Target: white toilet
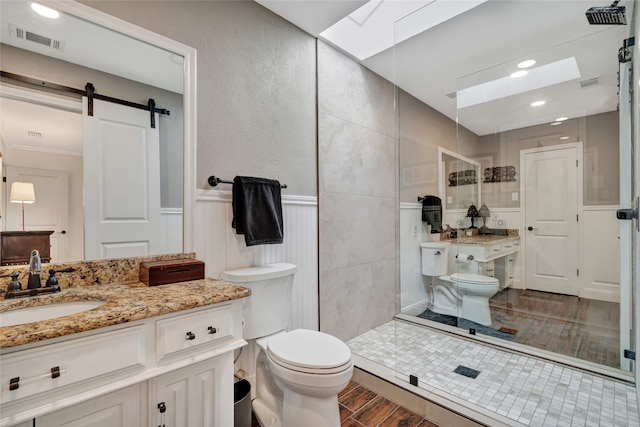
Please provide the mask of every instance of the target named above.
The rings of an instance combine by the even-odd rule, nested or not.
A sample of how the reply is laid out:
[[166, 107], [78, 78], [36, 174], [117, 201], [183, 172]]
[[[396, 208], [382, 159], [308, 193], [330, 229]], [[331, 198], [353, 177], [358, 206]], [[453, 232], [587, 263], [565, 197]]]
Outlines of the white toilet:
[[318, 331], [299, 329], [285, 332], [291, 302], [290, 293], [296, 268], [293, 264], [279, 263], [222, 272], [222, 279], [251, 289], [252, 295], [243, 302], [244, 337], [248, 342], [249, 365], [246, 370], [255, 389], [255, 398], [252, 402], [252, 407], [257, 419], [263, 427], [340, 426], [339, 409], [337, 395], [348, 385], [353, 373], [350, 347], [336, 337]]
[[483, 325], [490, 326], [491, 322], [489, 299], [499, 291], [499, 280], [492, 277], [474, 274], [456, 273], [448, 275], [449, 263], [449, 252], [451, 244], [447, 242], [421, 242], [422, 275], [440, 279], [432, 283], [433, 305], [431, 310], [437, 313], [464, 318]]

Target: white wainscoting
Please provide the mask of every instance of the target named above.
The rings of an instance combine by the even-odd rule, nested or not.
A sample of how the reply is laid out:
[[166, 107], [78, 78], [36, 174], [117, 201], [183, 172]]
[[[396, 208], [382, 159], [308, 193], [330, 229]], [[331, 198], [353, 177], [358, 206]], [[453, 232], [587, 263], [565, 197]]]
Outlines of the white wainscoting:
[[620, 224], [616, 217], [617, 206], [583, 206], [583, 224], [584, 238], [583, 257], [580, 278], [579, 297], [614, 302], [620, 302], [620, 244], [618, 238], [620, 234]]
[[[620, 247], [618, 238], [620, 227], [615, 213], [619, 206], [583, 206], [580, 212], [581, 219], [580, 223], [583, 236], [583, 249], [580, 254], [580, 274], [579, 297], [614, 302], [620, 302]], [[412, 310], [426, 295], [422, 282], [418, 280], [416, 272], [420, 272], [420, 254], [413, 251], [413, 246], [419, 246], [419, 242], [428, 240], [426, 233], [421, 237], [419, 226], [417, 238], [413, 231], [416, 224], [420, 224], [420, 204], [410, 203], [402, 203], [400, 208], [401, 270], [401, 309], [403, 313]], [[491, 216], [486, 225], [491, 228], [501, 228], [518, 229], [522, 239], [526, 232], [522, 224], [521, 210], [517, 208], [491, 208]], [[462, 213], [444, 214], [443, 223], [456, 224]], [[526, 283], [516, 279], [514, 287], [525, 289]], [[523, 256], [518, 256], [518, 262], [523, 263]], [[520, 264], [519, 272], [523, 271], [525, 266]]]
[[225, 270], [278, 262], [288, 262], [297, 265], [297, 272], [294, 278], [289, 328], [318, 329], [318, 209], [316, 197], [282, 195], [283, 206], [284, 240], [283, 244], [260, 245], [249, 247], [244, 243], [244, 236], [235, 234], [235, 230], [231, 226], [233, 216], [230, 191], [198, 190], [196, 208], [196, 257], [205, 262], [205, 276], [213, 278], [220, 278], [221, 272]]
[[427, 307], [427, 295], [421, 271], [421, 262], [420, 243], [429, 240], [426, 224], [422, 222], [421, 210], [423, 206], [419, 203], [400, 203], [400, 293], [401, 313], [412, 315], [417, 315], [423, 312]]
[[163, 250], [161, 253], [183, 253], [183, 210], [180, 208], [161, 208], [160, 218], [162, 223], [163, 231], [161, 238], [161, 243]]

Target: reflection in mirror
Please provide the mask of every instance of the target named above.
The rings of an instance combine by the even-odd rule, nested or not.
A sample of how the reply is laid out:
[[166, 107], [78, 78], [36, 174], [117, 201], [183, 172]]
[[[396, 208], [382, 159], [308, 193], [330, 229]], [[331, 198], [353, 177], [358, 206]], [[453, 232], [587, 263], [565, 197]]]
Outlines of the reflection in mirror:
[[468, 208], [472, 205], [480, 206], [481, 201], [480, 190], [480, 163], [476, 161], [439, 146], [438, 152], [439, 156], [440, 174], [440, 197], [443, 202], [443, 209], [452, 213], [455, 211], [466, 212]]
[[[129, 255], [151, 255], [183, 252], [183, 151], [183, 113], [184, 109], [183, 84], [183, 56], [66, 13], [55, 21], [35, 15], [26, 1], [1, 2], [2, 28], [0, 50], [3, 72], [30, 77], [81, 90], [88, 81], [96, 87], [96, 93], [144, 105], [152, 98], [157, 107], [169, 110], [171, 115], [160, 115], [157, 123], [159, 142], [158, 179], [149, 179], [149, 186], [159, 186], [159, 223], [163, 230], [161, 246], [151, 250], [147, 248]], [[83, 203], [87, 194], [96, 194], [97, 188], [86, 185], [83, 169], [99, 167], [83, 164], [84, 138], [81, 101], [78, 96], [26, 87], [12, 79], [3, 78], [0, 94], [2, 168], [8, 187], [13, 180], [35, 182], [37, 203], [25, 207], [25, 225], [27, 231], [52, 230], [51, 241], [52, 262], [84, 260], [85, 255]], [[2, 230], [16, 230], [21, 227], [17, 207], [3, 198]], [[110, 257], [102, 248], [85, 258], [92, 259]], [[44, 45], [36, 35], [45, 36], [51, 41], [49, 45]], [[94, 49], [98, 42], [101, 49]], [[121, 200], [123, 206], [129, 202]]]

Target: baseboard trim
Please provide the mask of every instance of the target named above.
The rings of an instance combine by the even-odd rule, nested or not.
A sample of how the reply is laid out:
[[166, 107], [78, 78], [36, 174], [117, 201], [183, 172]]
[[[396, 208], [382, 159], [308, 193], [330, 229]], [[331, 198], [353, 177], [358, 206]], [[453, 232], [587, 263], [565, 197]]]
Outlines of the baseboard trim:
[[620, 292], [619, 285], [602, 283], [598, 283], [594, 282], [588, 287], [583, 288], [580, 293], [580, 297], [590, 299], [616, 303], [620, 303]]

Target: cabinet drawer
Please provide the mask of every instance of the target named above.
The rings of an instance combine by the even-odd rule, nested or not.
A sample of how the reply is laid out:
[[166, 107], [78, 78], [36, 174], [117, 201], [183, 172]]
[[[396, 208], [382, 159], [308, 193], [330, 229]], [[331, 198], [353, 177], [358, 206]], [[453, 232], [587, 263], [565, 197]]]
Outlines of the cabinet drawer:
[[158, 361], [178, 353], [220, 340], [233, 335], [232, 324], [232, 313], [231, 306], [226, 306], [213, 309], [209, 309], [189, 314], [181, 315], [157, 321], [157, 353], [156, 351]]
[[3, 403], [48, 391], [79, 382], [122, 371], [127, 373], [136, 368], [143, 369], [145, 362], [144, 339], [144, 326], [136, 326], [65, 342], [43, 346], [2, 356], [1, 387], [1, 399]]
[[486, 246], [486, 258], [490, 258], [494, 257], [500, 253], [502, 252], [502, 245], [500, 244], [495, 244], [491, 245]]
[[478, 274], [491, 277], [495, 277], [495, 268], [493, 260], [488, 262], [477, 263], [479, 268]]
[[519, 249], [519, 245], [514, 241], [510, 242], [501, 244], [501, 251], [507, 253], [509, 253]]

